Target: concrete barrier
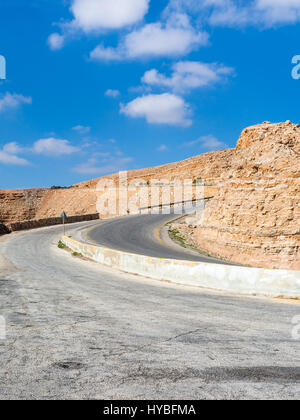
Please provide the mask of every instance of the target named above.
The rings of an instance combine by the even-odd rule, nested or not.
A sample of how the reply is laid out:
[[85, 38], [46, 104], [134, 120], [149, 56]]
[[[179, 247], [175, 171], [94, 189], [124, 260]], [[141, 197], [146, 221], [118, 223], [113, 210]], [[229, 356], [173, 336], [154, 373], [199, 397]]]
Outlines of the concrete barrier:
[[107, 266], [127, 272], [183, 285], [194, 286], [240, 293], [243, 294], [259, 294], [273, 297], [300, 298], [300, 271], [274, 270], [222, 265], [218, 264], [156, 258], [114, 250], [102, 247], [79, 242], [63, 235], [62, 240], [65, 245], [73, 251], [80, 253], [84, 256]]

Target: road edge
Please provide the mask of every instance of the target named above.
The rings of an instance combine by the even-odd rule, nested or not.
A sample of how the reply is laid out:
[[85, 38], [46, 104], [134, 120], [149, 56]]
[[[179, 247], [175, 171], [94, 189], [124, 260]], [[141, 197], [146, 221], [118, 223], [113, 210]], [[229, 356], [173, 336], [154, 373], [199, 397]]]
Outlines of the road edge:
[[65, 245], [73, 251], [81, 254], [85, 257], [102, 264], [122, 271], [155, 279], [182, 285], [193, 286], [229, 292], [233, 292], [246, 295], [262, 295], [272, 297], [293, 298], [300, 298], [300, 272], [294, 271], [243, 267], [201, 262], [158, 258], [115, 250], [95, 245], [87, 244], [66, 236], [62, 236], [61, 240]]

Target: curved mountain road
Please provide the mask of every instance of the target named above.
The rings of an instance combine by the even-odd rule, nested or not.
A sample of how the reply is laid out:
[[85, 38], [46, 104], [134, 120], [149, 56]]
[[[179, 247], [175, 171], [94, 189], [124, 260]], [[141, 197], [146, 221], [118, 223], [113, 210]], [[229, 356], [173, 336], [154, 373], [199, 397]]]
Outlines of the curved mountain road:
[[[58, 249], [57, 244], [63, 229], [59, 226], [12, 234], [0, 238], [0, 315], [6, 319], [7, 338], [0, 341], [0, 399], [104, 399], [184, 399], [281, 398], [298, 399], [300, 390], [299, 341], [292, 340], [293, 317], [300, 314], [300, 306], [263, 298], [245, 297], [174, 285], [130, 275], [106, 268], [96, 263], [76, 258], [66, 251]], [[77, 231], [93, 226], [94, 222], [67, 226], [68, 233], [75, 236]]]
[[156, 214], [158, 215], [135, 215], [108, 220], [100, 222], [90, 229], [88, 231], [86, 235], [80, 238], [94, 244], [100, 245], [109, 248], [132, 253], [150, 256], [151, 257], [194, 261], [227, 264], [223, 261], [200, 253], [189, 248], [185, 248], [175, 243], [169, 238], [165, 224], [180, 217], [180, 216]]

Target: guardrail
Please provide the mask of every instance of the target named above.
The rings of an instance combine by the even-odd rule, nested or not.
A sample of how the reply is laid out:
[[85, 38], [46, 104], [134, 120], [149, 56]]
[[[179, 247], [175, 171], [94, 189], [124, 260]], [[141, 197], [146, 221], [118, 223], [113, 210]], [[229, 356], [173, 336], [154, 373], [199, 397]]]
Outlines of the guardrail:
[[177, 205], [180, 206], [180, 205], [183, 206], [189, 203], [194, 204], [198, 202], [208, 201], [209, 200], [215, 197], [213, 197], [213, 196], [211, 197], [207, 197], [199, 199], [194, 199], [190, 200], [182, 201], [175, 202], [162, 204], [149, 206], [145, 207], [140, 207], [138, 211], [147, 210], [158, 208], [169, 207], [173, 207]]

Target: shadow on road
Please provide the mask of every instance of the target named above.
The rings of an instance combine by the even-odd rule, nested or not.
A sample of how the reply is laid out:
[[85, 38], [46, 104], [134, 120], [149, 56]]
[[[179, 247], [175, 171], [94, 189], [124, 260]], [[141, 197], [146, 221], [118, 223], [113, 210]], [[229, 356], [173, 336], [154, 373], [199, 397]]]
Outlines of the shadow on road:
[[224, 367], [206, 369], [202, 372], [207, 378], [210, 378], [208, 382], [215, 381], [238, 381], [261, 382], [283, 383], [284, 382], [300, 382], [300, 367], [295, 368], [291, 367], [273, 367], [261, 366], [263, 367], [258, 367], [222, 368]]

